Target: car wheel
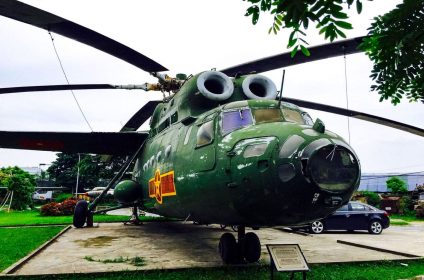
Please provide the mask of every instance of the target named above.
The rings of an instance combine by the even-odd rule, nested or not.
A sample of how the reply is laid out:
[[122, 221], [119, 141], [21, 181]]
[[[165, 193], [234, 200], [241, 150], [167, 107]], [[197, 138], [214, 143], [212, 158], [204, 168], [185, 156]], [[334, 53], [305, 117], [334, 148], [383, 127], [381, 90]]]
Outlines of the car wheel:
[[374, 234], [379, 234], [383, 231], [383, 227], [380, 221], [374, 220], [373, 222], [372, 220], [369, 226], [369, 230], [368, 228], [369, 233]]
[[312, 233], [319, 234], [323, 232], [324, 230], [324, 224], [320, 221], [316, 221], [312, 222], [310, 226], [310, 230]]

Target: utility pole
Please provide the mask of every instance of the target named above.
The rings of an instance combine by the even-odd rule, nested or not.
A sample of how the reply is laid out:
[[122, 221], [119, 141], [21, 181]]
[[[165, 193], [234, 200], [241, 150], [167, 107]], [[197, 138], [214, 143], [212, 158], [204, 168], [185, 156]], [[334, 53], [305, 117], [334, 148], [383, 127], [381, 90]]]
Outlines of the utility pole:
[[78, 152], [78, 157], [77, 172], [76, 186], [75, 193], [75, 198], [77, 198], [78, 194], [79, 178], [80, 166], [80, 162], [81, 158], [79, 153]]

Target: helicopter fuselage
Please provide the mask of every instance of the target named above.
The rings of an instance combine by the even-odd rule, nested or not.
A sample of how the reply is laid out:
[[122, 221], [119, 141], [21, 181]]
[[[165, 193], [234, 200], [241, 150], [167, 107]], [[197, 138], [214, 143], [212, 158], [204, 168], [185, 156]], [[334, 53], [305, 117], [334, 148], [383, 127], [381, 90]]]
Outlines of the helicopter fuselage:
[[142, 187], [142, 204], [146, 211], [166, 216], [192, 220], [203, 223], [214, 223], [257, 227], [264, 226], [300, 224], [324, 217], [334, 211], [349, 200], [354, 190], [358, 187], [360, 175], [359, 162], [354, 152], [342, 138], [322, 127], [322, 121], [313, 123], [308, 114], [304, 112], [294, 105], [273, 100], [246, 100], [231, 102], [200, 114], [190, 125], [179, 122], [171, 124], [155, 134], [146, 141], [144, 150], [138, 159], [133, 174], [134, 178]]

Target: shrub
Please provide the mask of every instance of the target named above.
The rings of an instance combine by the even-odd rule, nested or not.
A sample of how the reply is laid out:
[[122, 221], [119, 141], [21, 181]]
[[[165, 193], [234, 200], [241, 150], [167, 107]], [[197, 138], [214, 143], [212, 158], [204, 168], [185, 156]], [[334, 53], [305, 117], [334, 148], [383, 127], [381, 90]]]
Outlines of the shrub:
[[367, 198], [367, 202], [368, 204], [373, 206], [379, 208], [379, 206], [381, 199], [379, 195], [377, 193], [369, 191], [359, 191], [358, 194]]
[[73, 215], [76, 204], [76, 200], [72, 199], [67, 199], [61, 203], [61, 207], [60, 208], [63, 215]]
[[42, 216], [58, 216], [62, 215], [61, 206], [61, 204], [60, 203], [52, 202], [44, 205], [40, 208], [40, 212]]

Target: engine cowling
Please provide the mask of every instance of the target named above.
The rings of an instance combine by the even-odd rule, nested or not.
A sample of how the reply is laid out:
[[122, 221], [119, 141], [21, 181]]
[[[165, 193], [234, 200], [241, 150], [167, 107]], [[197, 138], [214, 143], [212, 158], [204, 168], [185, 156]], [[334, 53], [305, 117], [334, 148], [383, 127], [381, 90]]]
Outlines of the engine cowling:
[[197, 87], [200, 93], [205, 97], [211, 100], [222, 101], [226, 100], [231, 97], [234, 91], [234, 86], [232, 80], [228, 76], [221, 72], [215, 71], [206, 71], [199, 75], [197, 79]]
[[275, 100], [277, 93], [277, 89], [275, 85], [272, 80], [264, 76], [260, 75], [249, 75], [243, 80], [242, 85], [243, 92], [247, 98], [252, 99], [266, 99]]
[[120, 182], [116, 185], [116, 186], [114, 190], [114, 196], [117, 201], [122, 204], [131, 204], [140, 201], [142, 198], [142, 187], [138, 182], [131, 180], [125, 180]]

